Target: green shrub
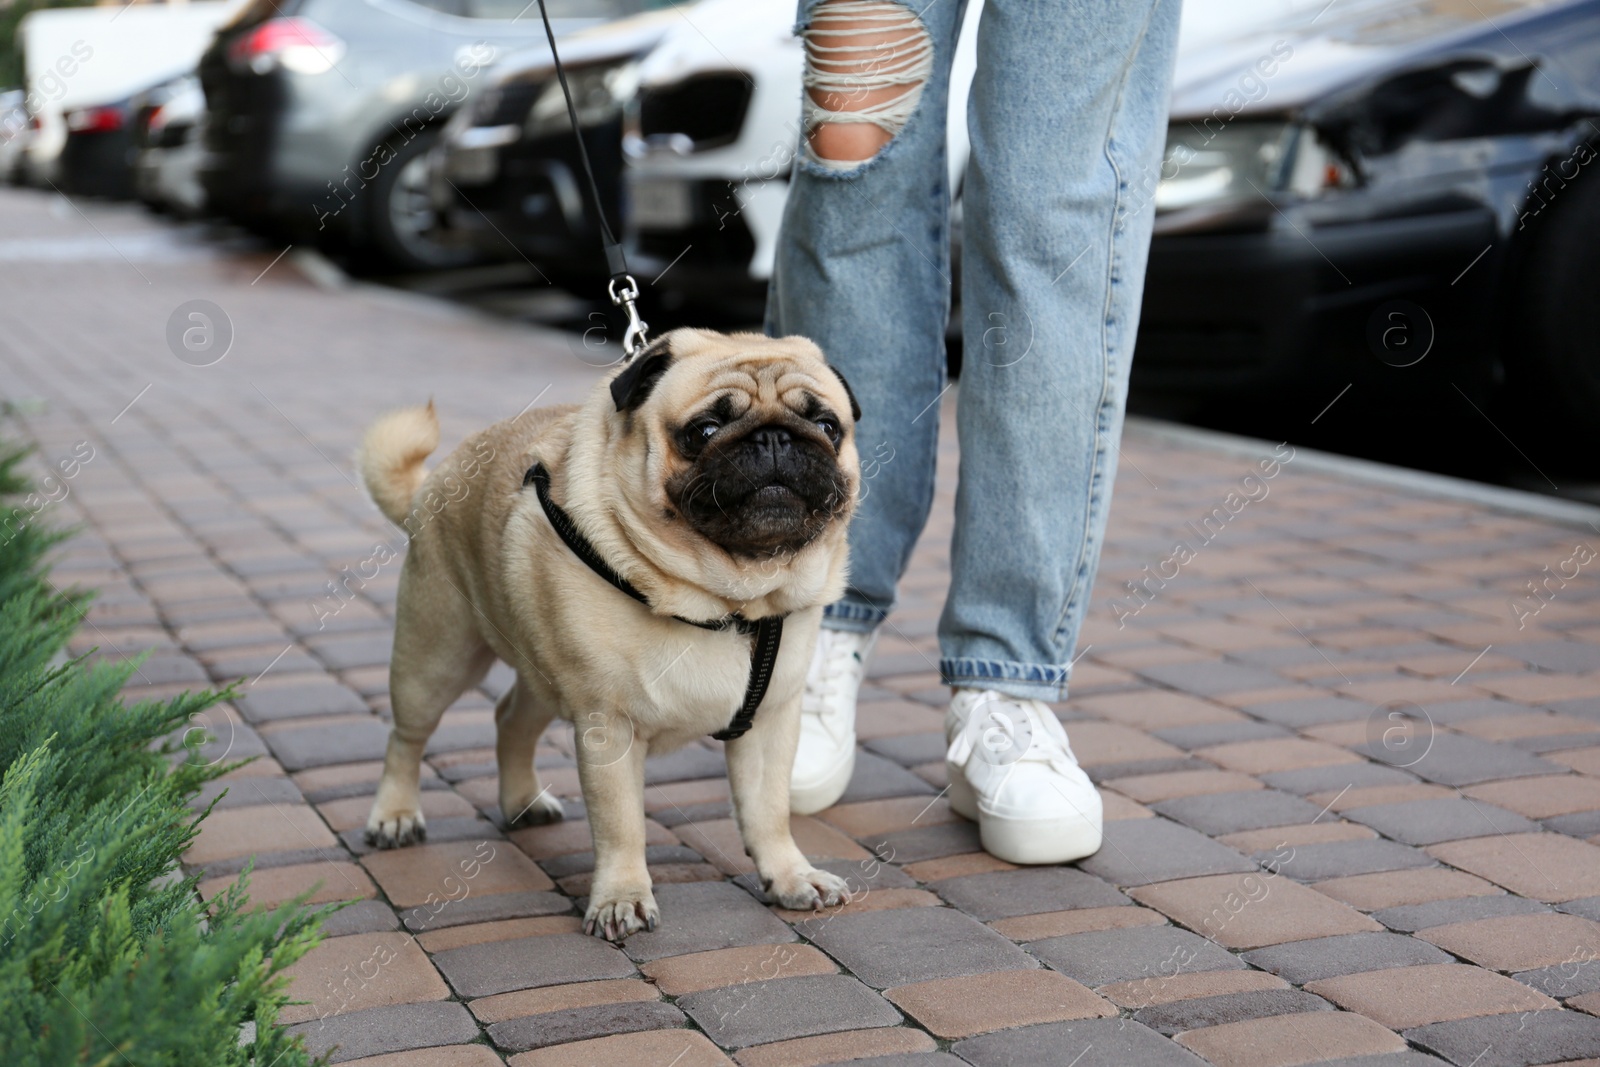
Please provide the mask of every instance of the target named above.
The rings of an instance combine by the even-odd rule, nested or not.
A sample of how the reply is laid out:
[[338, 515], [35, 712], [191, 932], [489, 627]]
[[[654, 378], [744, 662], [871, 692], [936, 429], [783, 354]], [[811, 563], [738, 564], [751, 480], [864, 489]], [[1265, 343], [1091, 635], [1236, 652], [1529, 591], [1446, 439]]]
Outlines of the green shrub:
[[[245, 912], [244, 880], [206, 906], [198, 902], [195, 877], [182, 877], [177, 864], [201, 821], [187, 805], [204, 784], [237, 764], [208, 766], [197, 757], [203, 733], [187, 728], [193, 716], [218, 701], [216, 693], [124, 706], [118, 696], [135, 664], [86, 665], [63, 654], [87, 607], [86, 595], [61, 593], [47, 581], [45, 555], [63, 536], [30, 523], [0, 546], [0, 1006], [0, 1063], [7, 1067], [72, 1064], [112, 1067], [301, 1067], [311, 1061], [301, 1045], [272, 1024], [285, 999], [281, 971], [314, 945], [319, 917], [296, 902], [271, 911]], [[17, 470], [26, 450], [0, 448], [0, 499], [27, 490]], [[254, 1043], [240, 1045], [241, 1023], [257, 1023]]]

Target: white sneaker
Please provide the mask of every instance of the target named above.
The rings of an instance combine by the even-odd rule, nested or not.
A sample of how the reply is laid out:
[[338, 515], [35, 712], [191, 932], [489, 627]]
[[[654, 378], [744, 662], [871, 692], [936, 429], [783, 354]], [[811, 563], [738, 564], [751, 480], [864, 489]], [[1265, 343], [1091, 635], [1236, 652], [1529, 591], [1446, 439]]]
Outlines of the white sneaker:
[[1048, 706], [1041, 701], [1018, 699], [990, 690], [956, 688], [946, 720], [949, 797], [952, 811], [979, 824], [982, 846], [995, 857], [1020, 865], [1059, 864], [1087, 857], [1099, 850], [1102, 838], [1102, 803], [1098, 792], [1073, 755], [1064, 728]]
[[857, 697], [877, 632], [859, 633], [822, 628], [818, 636], [803, 695], [799, 742], [791, 777], [790, 808], [794, 814], [812, 814], [832, 806], [845, 791], [853, 773], [856, 754], [855, 720]]

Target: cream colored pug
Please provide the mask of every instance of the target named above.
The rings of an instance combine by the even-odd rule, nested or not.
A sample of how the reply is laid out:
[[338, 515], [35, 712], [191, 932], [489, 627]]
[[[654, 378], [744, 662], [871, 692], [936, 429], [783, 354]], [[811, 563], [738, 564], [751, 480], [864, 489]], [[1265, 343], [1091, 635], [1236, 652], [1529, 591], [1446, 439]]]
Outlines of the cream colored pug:
[[842, 594], [846, 576], [846, 529], [860, 485], [855, 398], [815, 345], [806, 340], [682, 329], [664, 336], [596, 387], [584, 405], [532, 410], [479, 432], [425, 475], [422, 462], [439, 444], [433, 404], [387, 414], [366, 432], [359, 460], [368, 489], [384, 514], [413, 535], [400, 579], [390, 684], [394, 723], [366, 837], [381, 848], [405, 845], [426, 836], [418, 783], [423, 748], [447, 708], [501, 659], [518, 675], [495, 709], [500, 807], [513, 826], [561, 819], [561, 803], [543, 789], [534, 766], [535, 743], [555, 716], [571, 722], [596, 859], [585, 929], [615, 940], [657, 925], [659, 914], [645, 860], [644, 761], [703, 736], [749, 726], [725, 745], [736, 823], [769, 897], [789, 909], [821, 908], [846, 898], [845, 881], [810, 865], [790, 836], [788, 792], [804, 681], [824, 605]]

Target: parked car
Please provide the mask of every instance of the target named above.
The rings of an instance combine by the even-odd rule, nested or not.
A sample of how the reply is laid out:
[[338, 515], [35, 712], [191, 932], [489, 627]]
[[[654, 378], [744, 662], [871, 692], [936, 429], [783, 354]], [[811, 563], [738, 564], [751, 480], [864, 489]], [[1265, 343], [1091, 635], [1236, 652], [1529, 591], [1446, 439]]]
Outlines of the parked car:
[[[526, 258], [554, 283], [584, 290], [607, 277], [597, 222], [564, 100], [547, 47], [507, 57], [489, 72], [486, 88], [446, 124], [439, 148], [430, 157], [430, 184], [434, 205], [446, 230], [487, 256]], [[697, 8], [651, 11], [572, 35], [561, 43], [562, 59], [573, 95], [585, 146], [610, 226], [621, 224], [622, 112], [637, 86], [638, 60]]]
[[129, 200], [133, 193], [132, 171], [134, 110], [131, 97], [111, 102], [88, 105], [66, 110], [64, 118], [67, 133], [58, 164], [58, 185], [65, 194]]
[[[1600, 166], [1590, 166], [1600, 147], [1600, 0], [1398, 0], [1330, 5], [1324, 0], [1242, 5], [1235, 0], [1190, 0], [1185, 4], [1166, 155], [1158, 173], [1128, 176], [1130, 202], [1153, 198], [1157, 215], [1133, 378], [1142, 391], [1224, 395], [1246, 388], [1271, 394], [1288, 386], [1331, 393], [1351, 382], [1375, 380], [1391, 395], [1437, 386], [1452, 374], [1481, 389], [1507, 375], [1590, 420], [1600, 404], [1600, 346], [1592, 341], [1585, 294], [1600, 290], [1600, 216]], [[639, 94], [626, 123], [630, 253], [645, 273], [683, 257], [659, 285], [692, 294], [759, 293], [768, 278], [797, 132], [802, 54], [786, 30], [788, 5], [777, 0], [715, 0], [745, 13], [744, 21], [704, 18], [705, 35], [674, 31], [641, 66]], [[750, 84], [750, 100], [687, 107], [694, 87], [717, 78]], [[966, 166], [965, 109], [953, 97], [950, 151], [953, 175]], [[957, 59], [953, 90], [971, 74]]]
[[10, 184], [19, 180], [23, 153], [30, 130], [31, 117], [25, 105], [26, 94], [22, 89], [0, 92], [0, 183]]
[[197, 75], [187, 75], [135, 99], [135, 142], [134, 184], [137, 198], [151, 208], [187, 218], [203, 213], [206, 197], [198, 179], [203, 150], [201, 139], [205, 114], [204, 97]]
[[1315, 6], [1191, 51], [1179, 67], [1163, 172], [1148, 183], [1158, 211], [1135, 365], [1135, 383], [1148, 390], [1219, 393], [1242, 388], [1261, 394], [1293, 386], [1327, 396], [1354, 382], [1366, 397], [1449, 393], [1449, 381], [1482, 393], [1503, 376], [1591, 423], [1600, 399], [1600, 352], [1585, 307], [1600, 286], [1600, 178], [1592, 177], [1600, 132], [1600, 1], [1500, 0], [1493, 4], [1403, 0], [1331, 9], [1319, 20]]
[[[456, 108], [480, 89], [488, 66], [507, 51], [524, 50], [544, 39], [543, 25], [528, 0], [253, 0], [220, 31], [199, 64], [208, 110], [202, 183], [213, 207], [249, 225], [294, 239], [343, 244], [363, 255], [405, 269], [436, 268], [464, 263], [472, 253], [439, 238], [427, 187], [426, 156]], [[562, 35], [640, 10], [643, 0], [547, 0], [553, 24]]]
[[[238, 10], [244, 0], [190, 0], [182, 3], [137, 3], [49, 8], [27, 12], [17, 26], [17, 44], [23, 53], [28, 110], [33, 120], [33, 132], [28, 141], [23, 168], [26, 182], [41, 186], [60, 185], [59, 165], [68, 134], [64, 114], [115, 103], [192, 70], [218, 25]], [[110, 123], [109, 115], [80, 115], [79, 123]]]
[[[792, 0], [707, 0], [697, 10], [692, 24], [674, 27], [639, 67], [639, 89], [625, 116], [628, 255], [639, 277], [662, 277], [657, 285], [690, 300], [755, 304], [762, 299], [772, 267], [790, 171], [798, 143], [803, 49], [792, 32], [795, 6]], [[953, 60], [947, 136], [953, 189], [958, 186], [968, 152], [966, 96], [976, 61], [976, 29], [982, 3], [971, 2]]]

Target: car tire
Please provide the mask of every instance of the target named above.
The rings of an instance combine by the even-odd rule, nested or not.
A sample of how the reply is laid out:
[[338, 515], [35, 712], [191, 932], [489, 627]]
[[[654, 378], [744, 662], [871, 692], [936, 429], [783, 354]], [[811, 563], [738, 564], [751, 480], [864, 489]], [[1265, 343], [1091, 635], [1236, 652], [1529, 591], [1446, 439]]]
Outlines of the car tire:
[[1537, 404], [1541, 422], [1554, 405], [1576, 424], [1586, 426], [1600, 407], [1600, 349], [1593, 337], [1593, 298], [1600, 289], [1600, 245], [1593, 237], [1600, 229], [1600, 161], [1594, 148], [1589, 149], [1589, 162], [1564, 188], [1558, 189], [1536, 219], [1517, 287], [1512, 290], [1516, 304], [1511, 321], [1516, 325], [1504, 348], [1508, 375], [1519, 388], [1519, 408]]
[[428, 193], [427, 153], [439, 142], [439, 129], [430, 127], [403, 144], [390, 146], [395, 154], [381, 168], [370, 189], [366, 230], [370, 247], [363, 250], [374, 267], [413, 271], [443, 270], [471, 265], [480, 259], [474, 250], [439, 240], [437, 219]]

